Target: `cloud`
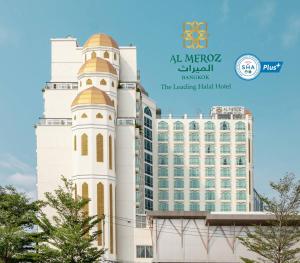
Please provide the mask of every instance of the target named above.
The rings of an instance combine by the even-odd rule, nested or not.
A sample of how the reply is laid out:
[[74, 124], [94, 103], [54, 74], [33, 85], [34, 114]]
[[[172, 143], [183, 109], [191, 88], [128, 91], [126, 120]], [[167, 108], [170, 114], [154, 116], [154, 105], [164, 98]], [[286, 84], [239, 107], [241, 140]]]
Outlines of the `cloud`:
[[24, 162], [20, 160], [16, 157], [10, 154], [0, 154], [0, 183], [2, 186], [9, 185], [13, 185], [18, 191], [26, 193], [31, 199], [36, 197], [35, 191], [36, 193], [36, 182], [35, 171], [31, 166]]
[[291, 17], [288, 22], [288, 25], [286, 30], [282, 35], [282, 44], [285, 48], [289, 48], [295, 45], [298, 41], [300, 37], [300, 17]]
[[260, 5], [258, 5], [254, 12], [250, 13], [250, 16], [253, 20], [252, 16], [256, 20], [261, 27], [267, 27], [272, 21], [276, 13], [276, 2], [272, 0], [273, 1], [268, 0], [270, 1], [263, 0]]

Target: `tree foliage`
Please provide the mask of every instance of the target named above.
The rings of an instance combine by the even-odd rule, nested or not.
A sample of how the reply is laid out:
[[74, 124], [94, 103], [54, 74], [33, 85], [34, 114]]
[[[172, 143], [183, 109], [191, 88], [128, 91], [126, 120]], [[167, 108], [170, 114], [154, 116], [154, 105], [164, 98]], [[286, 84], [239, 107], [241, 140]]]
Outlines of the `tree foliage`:
[[241, 243], [251, 251], [259, 255], [259, 259], [255, 260], [246, 258], [241, 259], [246, 263], [270, 262], [275, 263], [293, 263], [300, 262], [299, 256], [300, 250], [299, 244], [300, 240], [300, 231], [299, 226], [300, 220], [299, 216], [300, 200], [300, 181], [296, 181], [294, 174], [288, 174], [277, 183], [272, 181], [270, 184], [271, 188], [276, 192], [276, 196], [273, 198], [261, 197], [264, 204], [264, 209], [274, 217], [274, 220], [272, 220], [265, 226], [256, 225], [253, 231], [246, 231], [246, 237], [240, 237]]
[[87, 214], [85, 209], [89, 202], [89, 201], [78, 196], [74, 198], [74, 187], [72, 181], [62, 177], [63, 186], [55, 190], [54, 193], [45, 193], [46, 205], [54, 210], [54, 215], [50, 218], [42, 211], [39, 212], [37, 223], [44, 236], [48, 237], [48, 240], [39, 244], [38, 251], [41, 262], [66, 263], [88, 263], [97, 262], [104, 252], [104, 249], [98, 249], [94, 244], [99, 233], [96, 229], [96, 225], [101, 221], [97, 216], [90, 216]]
[[23, 194], [17, 192], [15, 188], [11, 186], [3, 187], [0, 186], [0, 262], [8, 263], [15, 262], [29, 262], [34, 261], [35, 257], [33, 251], [33, 244], [38, 235], [34, 230], [35, 214], [40, 209], [41, 203], [39, 202], [31, 202], [30, 199]]

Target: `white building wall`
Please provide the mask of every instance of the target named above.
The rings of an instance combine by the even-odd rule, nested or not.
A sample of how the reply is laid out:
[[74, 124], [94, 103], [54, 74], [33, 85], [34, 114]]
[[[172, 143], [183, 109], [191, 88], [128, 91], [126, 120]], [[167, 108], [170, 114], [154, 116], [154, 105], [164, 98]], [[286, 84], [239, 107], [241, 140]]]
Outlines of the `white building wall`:
[[120, 47], [120, 78], [119, 76], [120, 82], [132, 82], [137, 81], [137, 60], [136, 47], [132, 46], [128, 46], [130, 47]]

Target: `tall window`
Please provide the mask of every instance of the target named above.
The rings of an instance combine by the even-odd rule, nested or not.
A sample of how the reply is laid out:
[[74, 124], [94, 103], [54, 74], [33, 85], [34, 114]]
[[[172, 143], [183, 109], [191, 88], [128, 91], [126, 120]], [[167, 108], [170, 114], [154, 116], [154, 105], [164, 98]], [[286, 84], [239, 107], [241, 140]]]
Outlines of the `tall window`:
[[[82, 198], [84, 199], [88, 199], [89, 197], [88, 189], [88, 185], [87, 183], [83, 183], [82, 186]], [[83, 209], [85, 216], [88, 216], [89, 212], [89, 209], [88, 204], [89, 206], [88, 202], [84, 207]]]
[[74, 151], [78, 150], [77, 149], [77, 139], [75, 134], [73, 143]]
[[245, 130], [245, 123], [241, 122], [237, 122], [235, 126], [235, 129], [238, 130]]
[[189, 129], [192, 130], [199, 130], [199, 124], [195, 121], [193, 121], [189, 123]]
[[220, 129], [223, 130], [229, 130], [229, 126], [230, 127], [228, 122], [225, 121], [220, 124]]
[[205, 123], [205, 130], [214, 130], [215, 128], [215, 126], [213, 122], [209, 121]]
[[150, 109], [148, 108], [150, 107], [145, 107], [144, 112], [145, 114], [151, 117], [152, 117], [152, 114]]
[[103, 155], [104, 157], [103, 148], [103, 136], [100, 134], [99, 133], [96, 137], [96, 158], [97, 162], [103, 162]]
[[168, 130], [168, 126], [167, 122], [163, 121], [160, 121], [158, 125], [158, 129], [163, 130]]
[[[104, 219], [104, 188], [102, 183], [98, 183], [97, 186], [97, 214], [98, 218], [103, 219]], [[102, 246], [103, 242], [103, 237], [104, 235], [102, 227], [103, 225], [103, 221], [99, 221], [101, 222], [98, 222], [98, 232], [99, 230], [98, 239], [98, 245]]]
[[111, 183], [109, 186], [109, 198], [110, 198], [109, 202], [110, 208], [109, 206], [110, 212], [109, 210], [110, 216], [110, 253], [113, 253], [114, 251], [114, 237], [113, 220], [114, 216], [113, 209], [113, 187]]
[[88, 155], [88, 136], [86, 134], [82, 134], [81, 137], [81, 155], [85, 156]]
[[112, 153], [113, 149], [112, 137], [110, 134], [109, 139], [109, 169], [112, 169], [113, 165], [112, 163], [113, 161], [113, 151]]

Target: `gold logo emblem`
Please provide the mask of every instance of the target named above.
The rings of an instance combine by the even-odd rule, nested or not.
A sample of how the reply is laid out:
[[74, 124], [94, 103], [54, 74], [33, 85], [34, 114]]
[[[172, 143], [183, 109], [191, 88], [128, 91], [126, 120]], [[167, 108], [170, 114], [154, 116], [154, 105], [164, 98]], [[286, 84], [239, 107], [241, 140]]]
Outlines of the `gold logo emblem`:
[[208, 26], [206, 22], [200, 22], [195, 21], [191, 22], [187, 22], [183, 23], [183, 32], [182, 36], [183, 40], [183, 47], [186, 48], [191, 48], [195, 49], [202, 48], [207, 48], [208, 46]]

